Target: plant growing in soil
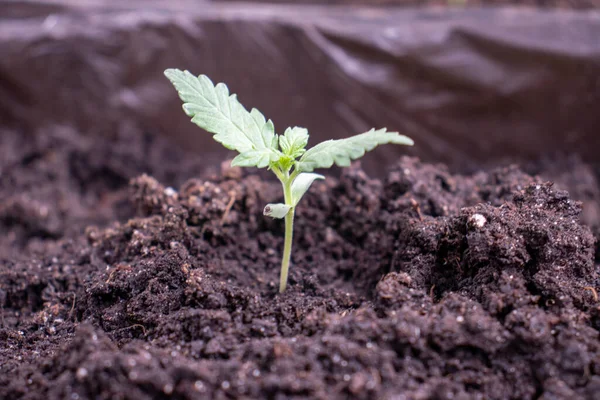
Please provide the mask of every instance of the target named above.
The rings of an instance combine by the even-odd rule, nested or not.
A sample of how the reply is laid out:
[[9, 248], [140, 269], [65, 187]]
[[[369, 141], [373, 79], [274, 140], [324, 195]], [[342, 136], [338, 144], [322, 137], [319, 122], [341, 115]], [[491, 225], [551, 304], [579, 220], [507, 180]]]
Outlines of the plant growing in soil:
[[273, 122], [266, 119], [260, 111], [252, 109], [249, 113], [238, 100], [235, 94], [230, 94], [226, 85], [222, 83], [215, 84], [205, 75], [195, 76], [189, 72], [176, 69], [167, 69], [164, 74], [173, 84], [183, 102], [183, 109], [196, 125], [209, 132], [214, 134], [213, 138], [227, 148], [240, 152], [232, 161], [231, 166], [268, 168], [277, 176], [283, 187], [284, 203], [267, 204], [264, 209], [264, 214], [271, 217], [285, 220], [285, 235], [280, 277], [280, 292], [285, 291], [286, 287], [292, 247], [293, 227], [295, 208], [302, 197], [316, 179], [325, 179], [322, 175], [312, 172], [317, 168], [329, 168], [334, 164], [343, 167], [349, 166], [351, 161], [362, 157], [365, 153], [382, 144], [391, 144], [413, 145], [413, 140], [396, 132], [389, 132], [385, 129], [373, 130], [348, 138], [336, 140], [328, 140], [306, 149], [309, 137], [307, 129], [299, 127], [291, 127], [286, 129], [283, 135], [276, 135]]

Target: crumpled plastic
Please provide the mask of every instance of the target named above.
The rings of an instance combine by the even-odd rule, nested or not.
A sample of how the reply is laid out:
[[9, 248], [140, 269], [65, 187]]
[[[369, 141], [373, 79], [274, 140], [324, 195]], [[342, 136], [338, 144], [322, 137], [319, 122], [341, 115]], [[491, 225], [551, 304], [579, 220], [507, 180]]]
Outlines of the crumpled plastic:
[[256, 107], [273, 120], [279, 134], [288, 126], [305, 126], [312, 135], [309, 145], [328, 138], [340, 138], [383, 126], [414, 138], [415, 147], [385, 146], [363, 160], [365, 169], [380, 172], [402, 154], [416, 155], [427, 161], [445, 162], [454, 169], [467, 170], [498, 161], [532, 159], [558, 152], [577, 153], [586, 161], [594, 162], [600, 150], [600, 12], [511, 8], [424, 8], [251, 4], [174, 1], [81, 2], [64, 0], [35, 2], [17, 1], [0, 4], [0, 127], [15, 127], [34, 134], [50, 124], [68, 124], [84, 134], [111, 135], [126, 128], [162, 133], [213, 163], [230, 154], [189, 121], [181, 109], [181, 104], [162, 71], [173, 66], [225, 82], [247, 108]]

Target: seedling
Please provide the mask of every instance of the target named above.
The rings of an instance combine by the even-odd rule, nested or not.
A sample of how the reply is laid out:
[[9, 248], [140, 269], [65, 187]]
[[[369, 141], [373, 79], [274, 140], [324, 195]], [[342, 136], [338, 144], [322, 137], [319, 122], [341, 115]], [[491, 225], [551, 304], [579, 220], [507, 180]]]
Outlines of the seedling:
[[230, 94], [226, 85], [222, 83], [215, 84], [205, 75], [195, 76], [189, 72], [176, 69], [167, 69], [164, 74], [172, 82], [184, 104], [183, 109], [196, 125], [209, 132], [214, 134], [213, 138], [227, 148], [240, 153], [232, 160], [231, 166], [268, 168], [275, 174], [282, 184], [285, 203], [267, 204], [264, 209], [264, 214], [271, 217], [285, 220], [285, 235], [280, 277], [280, 293], [286, 289], [292, 246], [295, 207], [314, 181], [325, 177], [312, 171], [318, 168], [329, 168], [334, 164], [345, 167], [379, 145], [388, 143], [407, 145], [414, 144], [411, 139], [396, 132], [387, 132], [385, 128], [366, 132], [349, 138], [323, 141], [310, 149], [306, 149], [309, 137], [308, 131], [304, 128], [298, 127], [287, 128], [282, 135], [276, 135], [273, 122], [265, 118], [256, 108], [248, 112], [237, 99], [235, 94]]

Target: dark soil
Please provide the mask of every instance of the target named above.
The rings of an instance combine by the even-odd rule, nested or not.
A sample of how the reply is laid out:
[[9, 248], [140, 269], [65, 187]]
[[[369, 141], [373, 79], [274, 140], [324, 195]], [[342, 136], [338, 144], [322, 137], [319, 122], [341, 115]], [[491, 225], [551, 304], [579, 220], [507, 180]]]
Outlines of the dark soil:
[[427, 164], [413, 158], [402, 158], [382, 180], [370, 178], [356, 165], [336, 177], [315, 184], [298, 209], [289, 290], [281, 295], [276, 292], [283, 231], [281, 222], [262, 217], [263, 204], [282, 200], [279, 186], [247, 171], [223, 167], [219, 173], [202, 172], [199, 157], [186, 154], [151, 135], [122, 135], [113, 139], [84, 137], [58, 127], [32, 139], [14, 131], [0, 134], [0, 285], [0, 399], [314, 398], [453, 399], [595, 399], [600, 391], [600, 304], [596, 295], [600, 282], [593, 231], [598, 232], [600, 191], [592, 169], [573, 158], [530, 165], [505, 167], [468, 176], [452, 174], [444, 166]]

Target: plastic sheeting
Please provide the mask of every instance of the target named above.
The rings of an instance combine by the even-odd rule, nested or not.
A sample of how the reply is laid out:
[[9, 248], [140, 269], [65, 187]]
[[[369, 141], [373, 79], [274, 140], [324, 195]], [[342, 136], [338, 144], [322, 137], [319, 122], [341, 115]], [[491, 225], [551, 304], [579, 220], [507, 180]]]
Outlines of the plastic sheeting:
[[414, 149], [386, 146], [365, 161], [367, 169], [376, 170], [407, 153], [462, 169], [506, 159], [531, 159], [557, 152], [579, 153], [585, 160], [596, 161], [600, 146], [600, 12], [550, 11], [509, 8], [430, 9], [212, 3], [181, 1], [76, 2], [66, 1], [37, 3], [19, 1], [0, 4], [0, 127], [19, 127], [31, 133], [51, 124], [68, 124], [87, 134], [111, 135], [125, 128], [162, 132], [214, 163], [224, 151], [185, 117], [175, 93], [161, 72], [168, 67], [178, 67], [225, 82], [247, 107], [256, 107], [273, 120], [279, 133], [289, 125], [306, 126], [311, 133], [311, 143], [328, 138], [338, 138], [384, 126], [411, 136], [416, 142]]

